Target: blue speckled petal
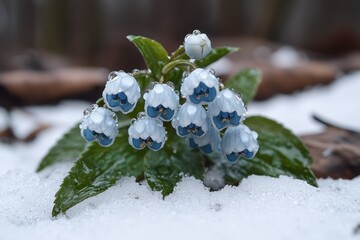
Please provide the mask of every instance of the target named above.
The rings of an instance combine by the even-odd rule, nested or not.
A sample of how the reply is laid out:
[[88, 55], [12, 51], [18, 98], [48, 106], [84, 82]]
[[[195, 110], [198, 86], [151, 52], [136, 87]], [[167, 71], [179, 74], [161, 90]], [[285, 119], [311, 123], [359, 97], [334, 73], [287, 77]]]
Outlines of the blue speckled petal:
[[233, 152], [230, 154], [226, 154], [226, 157], [228, 161], [233, 163], [234, 162], [238, 159], [238, 154]]
[[201, 127], [197, 127], [195, 128], [196, 130], [192, 133], [195, 135], [199, 136], [203, 136], [205, 133], [202, 129]]
[[249, 158], [253, 158], [254, 155], [255, 154], [247, 149], [246, 148], [243, 152], [242, 150], [242, 155], [243, 153], [244, 157], [251, 159]]
[[159, 143], [155, 141], [151, 142], [148, 146], [151, 150], [157, 151], [158, 150], [162, 147], [162, 143], [161, 142]]
[[107, 136], [104, 134], [99, 134], [98, 137], [98, 141], [100, 145], [106, 147], [111, 145], [112, 143], [112, 139]]
[[163, 112], [161, 114], [161, 118], [165, 121], [169, 121], [173, 118], [175, 111], [169, 108], [165, 108]]
[[119, 102], [118, 95], [106, 94], [106, 99], [110, 107], [118, 107], [120, 103]]
[[215, 126], [213, 126], [219, 130], [222, 129], [227, 126], [228, 123], [226, 122], [222, 122], [221, 112], [222, 113], [221, 111], [218, 116], [213, 117], [213, 122]]
[[91, 130], [87, 128], [83, 130], [83, 135], [85, 139], [85, 140], [90, 142], [94, 141], [97, 135], [98, 134], [94, 131], [91, 131]]
[[207, 144], [207, 145], [200, 147], [201, 151], [205, 153], [205, 154], [209, 154], [212, 153], [212, 149], [211, 144]]
[[240, 124], [241, 117], [237, 115], [238, 114], [234, 111], [233, 113], [230, 113], [230, 124], [234, 125], [236, 126]]
[[195, 142], [193, 138], [188, 138], [188, 142], [190, 147], [195, 148], [199, 147], [198, 146]]
[[128, 101], [127, 98], [126, 94], [124, 92], [120, 92], [119, 94], [118, 92], [118, 98], [122, 104], [124, 104]]
[[147, 108], [147, 115], [152, 118], [154, 118], [158, 117], [159, 113], [158, 108], [153, 107], [149, 106]]
[[207, 88], [206, 93], [207, 91], [208, 96], [203, 95], [201, 98], [202, 101], [208, 102], [212, 102], [215, 98], [217, 94], [215, 87], [211, 88]]
[[145, 146], [141, 146], [141, 145], [143, 141], [141, 138], [137, 139], [136, 138], [132, 138], [133, 147], [137, 149], [143, 149], [144, 147]]
[[197, 95], [194, 90], [194, 93], [191, 95], [189, 97], [190, 102], [194, 104], [198, 104], [202, 101], [201, 100], [200, 98], [197, 98]]
[[180, 126], [178, 126], [178, 134], [183, 137], [184, 137], [189, 134], [188, 129]]
[[120, 107], [124, 112], [127, 112], [131, 110], [134, 105], [135, 104], [132, 104], [128, 102], [124, 103], [126, 104], [121, 104]]

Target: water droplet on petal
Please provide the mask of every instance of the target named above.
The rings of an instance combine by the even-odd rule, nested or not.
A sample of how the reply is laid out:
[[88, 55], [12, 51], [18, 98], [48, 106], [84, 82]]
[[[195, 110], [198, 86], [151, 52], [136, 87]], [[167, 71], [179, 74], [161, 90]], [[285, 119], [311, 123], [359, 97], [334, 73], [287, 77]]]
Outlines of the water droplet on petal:
[[225, 87], [223, 83], [219, 83], [219, 86], [222, 91]]
[[175, 89], [175, 84], [172, 82], [170, 81], [166, 83], [167, 85], [173, 89]]
[[140, 70], [138, 69], [133, 69], [132, 74], [136, 74], [140, 73]]
[[132, 125], [138, 120], [136, 118], [132, 118], [130, 121], [131, 125]]
[[189, 73], [188, 72], [184, 72], [183, 74], [183, 78], [185, 78], [189, 76]]
[[157, 83], [158, 82], [151, 82], [149, 85], [149, 90], [153, 89], [154, 87]]
[[92, 104], [91, 107], [92, 110], [94, 110], [99, 107], [98, 106], [97, 104]]
[[116, 114], [114, 113], [112, 113], [112, 118], [116, 121], [118, 121], [118, 118]]
[[139, 112], [137, 115], [138, 119], [143, 119], [147, 116], [145, 112]]
[[174, 91], [176, 95], [179, 95], [180, 94], [178, 90], [176, 90]]
[[115, 78], [118, 74], [118, 72], [114, 71], [112, 71], [108, 76], [108, 80], [111, 80]]
[[210, 73], [213, 75], [215, 75], [215, 71], [212, 67], [211, 69], [210, 67], [209, 72]]
[[194, 30], [193, 33], [195, 35], [200, 35], [202, 33], [198, 30]]
[[88, 108], [84, 110], [83, 114], [86, 118], [87, 117], [91, 114], [91, 110], [92, 109]]
[[185, 40], [193, 34], [187, 34], [184, 39]]

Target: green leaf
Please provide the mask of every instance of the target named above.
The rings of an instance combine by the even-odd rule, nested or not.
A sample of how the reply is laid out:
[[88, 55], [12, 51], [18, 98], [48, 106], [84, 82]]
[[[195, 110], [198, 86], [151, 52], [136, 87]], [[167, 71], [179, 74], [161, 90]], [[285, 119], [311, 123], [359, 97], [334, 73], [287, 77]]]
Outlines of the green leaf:
[[42, 160], [39, 165], [36, 171], [38, 172], [49, 166], [53, 165], [57, 163], [70, 162], [74, 162], [80, 153], [85, 149], [86, 143], [80, 134], [78, 123], [77, 125], [70, 129], [56, 144], [56, 145], [51, 148], [47, 154]]
[[56, 194], [52, 215], [55, 216], [65, 211], [84, 200], [88, 198], [96, 195], [104, 191], [115, 184], [117, 180], [124, 176], [133, 176], [137, 178], [141, 177], [143, 173], [143, 158], [146, 151], [138, 151], [132, 148], [128, 143], [128, 136], [126, 128], [122, 128], [119, 133], [113, 145], [107, 148], [102, 147], [95, 143], [90, 144], [86, 149], [79, 157], [70, 171], [68, 175], [64, 180], [60, 188]]
[[230, 53], [231, 53], [235, 52], [239, 50], [239, 48], [229, 47], [218, 47], [220, 48], [215, 48], [204, 58], [200, 60], [195, 61], [195, 63], [198, 67], [203, 68], [213, 63]]
[[256, 94], [259, 84], [260, 86], [261, 80], [261, 73], [259, 70], [255, 69], [246, 69], [239, 72], [235, 75], [233, 76], [225, 82], [225, 86], [230, 89], [234, 89], [242, 95], [242, 98], [245, 104], [246, 104], [254, 98]]
[[172, 143], [166, 142], [164, 148], [157, 152], [150, 151], [145, 155], [144, 166], [144, 175], [150, 187], [154, 190], [161, 191], [164, 197], [172, 193], [175, 186], [181, 180], [183, 175], [188, 175], [193, 176], [198, 179], [202, 179], [204, 172], [203, 156], [197, 151], [190, 149], [186, 144], [184, 140], [176, 137]]
[[263, 175], [275, 177], [282, 175], [287, 175], [299, 179], [304, 180], [313, 186], [317, 186], [316, 179], [310, 168], [310, 164], [312, 163], [312, 159], [308, 151], [302, 142], [290, 131], [275, 121], [259, 116], [255, 116], [246, 119], [245, 123], [248, 127], [257, 132], [259, 136], [258, 139], [260, 148], [254, 159], [248, 160], [242, 158], [234, 164], [223, 164], [225, 175], [225, 180], [231, 184], [235, 184], [245, 177], [253, 174], [258, 175]]
[[169, 60], [167, 51], [164, 48], [161, 44], [151, 39], [145, 37], [129, 35], [127, 37], [130, 41], [134, 43], [141, 53], [148, 67], [152, 72], [152, 73], [157, 80], [159, 80], [161, 76], [161, 71], [164, 66]]

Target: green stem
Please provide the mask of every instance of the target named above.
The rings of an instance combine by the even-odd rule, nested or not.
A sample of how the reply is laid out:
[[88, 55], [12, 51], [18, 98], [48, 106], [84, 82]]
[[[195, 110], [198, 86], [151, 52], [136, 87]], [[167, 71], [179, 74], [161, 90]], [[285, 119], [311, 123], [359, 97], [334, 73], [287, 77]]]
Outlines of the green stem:
[[169, 62], [171, 62], [177, 59], [179, 57], [177, 56], [182, 56], [184, 54], [185, 50], [183, 45], [180, 45], [178, 49], [173, 52], [169, 60]]
[[187, 60], [175, 60], [177, 61], [173, 61], [164, 66], [164, 68], [162, 70], [162, 75], [164, 76], [169, 73], [172, 69], [176, 68], [174, 67], [184, 66], [188, 67], [192, 69], [196, 69], [196, 65], [195, 64], [190, 62]]

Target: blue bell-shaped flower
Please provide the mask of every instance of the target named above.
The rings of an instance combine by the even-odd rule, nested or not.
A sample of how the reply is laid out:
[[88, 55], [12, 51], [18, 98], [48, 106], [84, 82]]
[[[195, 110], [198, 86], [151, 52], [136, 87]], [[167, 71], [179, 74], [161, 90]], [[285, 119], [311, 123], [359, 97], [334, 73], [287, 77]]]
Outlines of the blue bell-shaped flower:
[[145, 110], [148, 116], [152, 118], [159, 118], [164, 121], [171, 121], [176, 113], [179, 105], [179, 96], [175, 93], [174, 89], [167, 84], [162, 84], [158, 83], [151, 89], [146, 93], [145, 93], [143, 97], [145, 101]]
[[105, 103], [108, 107], [114, 111], [120, 111], [125, 114], [131, 112], [135, 107], [137, 102], [140, 97], [140, 88], [135, 78], [132, 76], [122, 71], [117, 72], [113, 72], [109, 74], [109, 79], [106, 84], [105, 88], [102, 95]]
[[245, 118], [246, 113], [246, 109], [244, 103], [240, 97], [235, 93], [231, 90], [227, 89], [221, 91], [213, 102], [209, 104], [208, 108], [208, 112], [214, 127], [219, 130], [223, 129], [230, 126], [237, 126], [241, 124]]
[[207, 69], [197, 68], [186, 77], [185, 77], [181, 86], [181, 94], [186, 97], [188, 101], [194, 104], [207, 104], [213, 101], [216, 97], [218, 93], [219, 89], [219, 80], [213, 75], [212, 71]]
[[128, 130], [129, 138], [129, 144], [136, 149], [142, 149], [147, 146], [150, 150], [156, 151], [160, 150], [163, 146], [167, 138], [165, 129], [162, 124], [162, 122], [155, 119], [149, 117], [145, 115], [140, 117], [130, 126]]
[[106, 147], [112, 145], [116, 136], [118, 132], [118, 128], [117, 121], [115, 113], [105, 108], [95, 106], [91, 109], [85, 110], [84, 117], [80, 125], [81, 134], [84, 139], [89, 142], [97, 141], [100, 145]]
[[234, 162], [241, 156], [250, 159], [254, 157], [257, 152], [259, 148], [257, 138], [258, 136], [256, 132], [252, 131], [246, 126], [242, 124], [236, 127], [231, 127], [226, 130], [221, 143], [222, 152], [225, 159], [226, 159], [230, 162]]
[[176, 117], [172, 120], [172, 125], [176, 130], [178, 136], [182, 137], [186, 137], [191, 135], [195, 135], [199, 137], [204, 136], [207, 131], [209, 126], [206, 111], [202, 106], [194, 105], [190, 103], [186, 102], [180, 108]]

